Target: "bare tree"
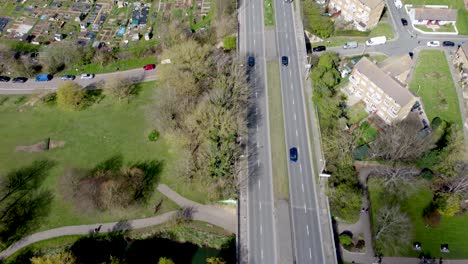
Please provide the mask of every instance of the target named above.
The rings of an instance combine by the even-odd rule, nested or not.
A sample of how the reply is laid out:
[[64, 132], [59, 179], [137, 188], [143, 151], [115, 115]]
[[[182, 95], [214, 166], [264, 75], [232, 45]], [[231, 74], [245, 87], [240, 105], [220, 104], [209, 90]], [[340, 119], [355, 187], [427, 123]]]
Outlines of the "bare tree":
[[420, 133], [421, 126], [418, 120], [413, 118], [408, 118], [400, 122], [393, 124], [383, 131], [371, 145], [371, 155], [376, 158], [380, 158], [385, 160], [402, 161], [413, 161], [429, 150], [434, 146], [434, 139], [430, 136], [425, 136]]
[[377, 214], [376, 219], [376, 226], [374, 234], [374, 238], [376, 242], [376, 251], [380, 253], [392, 254], [396, 254], [403, 245], [409, 244], [411, 239], [411, 228], [410, 221], [407, 215], [401, 211], [399, 206], [383, 206]]
[[128, 78], [123, 78], [120, 76], [116, 76], [118, 77], [108, 79], [105, 81], [104, 90], [106, 93], [118, 99], [119, 101], [126, 98], [127, 98], [128, 100], [131, 95], [135, 94], [136, 90], [136, 86], [134, 81], [132, 79]]
[[414, 178], [414, 177], [419, 172], [414, 169], [406, 167], [396, 166], [395, 164], [391, 166], [378, 166], [371, 172], [370, 176], [375, 176], [380, 178], [383, 186], [386, 193], [391, 195], [399, 200], [407, 198], [415, 188], [411, 182]]

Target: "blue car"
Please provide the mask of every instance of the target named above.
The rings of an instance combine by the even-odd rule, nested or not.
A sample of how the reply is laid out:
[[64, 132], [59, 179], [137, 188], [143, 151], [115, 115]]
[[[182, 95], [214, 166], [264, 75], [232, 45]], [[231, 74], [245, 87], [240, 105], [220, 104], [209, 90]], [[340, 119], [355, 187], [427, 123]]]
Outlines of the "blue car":
[[249, 57], [248, 58], [248, 64], [251, 68], [252, 67], [255, 65], [255, 58], [251, 56]]
[[294, 148], [290, 148], [290, 160], [293, 162], [297, 162], [298, 158], [298, 153], [297, 148], [293, 147]]

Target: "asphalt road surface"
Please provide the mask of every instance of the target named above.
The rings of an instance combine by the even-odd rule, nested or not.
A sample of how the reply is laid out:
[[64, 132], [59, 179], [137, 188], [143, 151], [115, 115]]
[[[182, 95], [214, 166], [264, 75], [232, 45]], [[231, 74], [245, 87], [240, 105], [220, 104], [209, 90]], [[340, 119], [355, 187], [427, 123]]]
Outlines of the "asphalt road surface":
[[324, 258], [319, 220], [319, 212], [314, 181], [316, 177], [312, 168], [305, 102], [300, 72], [304, 68], [299, 65], [301, 60], [298, 55], [292, 3], [287, 3], [282, 0], [275, 0], [275, 16], [280, 65], [281, 65], [281, 56], [287, 56], [290, 64], [281, 66], [281, 80], [286, 137], [286, 144], [288, 148], [296, 147], [298, 151], [298, 162], [289, 162], [288, 166], [290, 190], [290, 201], [295, 259], [297, 264], [316, 263], [325, 263]]
[[[249, 132], [248, 153], [249, 165], [248, 198], [248, 247], [249, 263], [254, 264], [264, 263], [269, 264], [277, 263], [276, 234], [274, 220], [273, 183], [271, 165], [267, 102], [265, 81], [266, 75], [266, 68], [263, 13], [263, 0], [258, 0], [241, 1], [240, 10], [241, 14], [240, 27], [241, 55], [245, 61], [245, 66], [249, 73], [249, 77], [252, 89], [252, 106], [249, 112]], [[255, 66], [248, 66], [247, 59], [250, 55], [255, 58]]]
[[[29, 94], [43, 91], [48, 90], [52, 91], [58, 88], [60, 84], [64, 82], [60, 77], [54, 77], [51, 81], [43, 82], [36, 82], [34, 78], [30, 79], [24, 83], [0, 82], [0, 94]], [[107, 79], [114, 78], [134, 78], [140, 82], [152, 81], [156, 80], [157, 75], [156, 70], [146, 71], [142, 69], [133, 69], [135, 70], [122, 71], [96, 75], [94, 79], [86, 79], [82, 80], [79, 76], [73, 81], [79, 84], [86, 88], [91, 89], [95, 87], [99, 83]]]

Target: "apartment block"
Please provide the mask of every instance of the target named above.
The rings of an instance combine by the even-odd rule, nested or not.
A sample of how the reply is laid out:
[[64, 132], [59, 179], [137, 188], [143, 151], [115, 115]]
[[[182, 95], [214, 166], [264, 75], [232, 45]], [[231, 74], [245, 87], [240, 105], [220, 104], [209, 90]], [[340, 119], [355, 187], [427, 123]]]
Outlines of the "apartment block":
[[330, 13], [338, 13], [347, 21], [353, 21], [357, 29], [363, 31], [369, 30], [376, 26], [378, 23], [382, 14], [385, 4], [384, 0], [330, 0], [328, 5], [329, 9], [331, 9]]
[[388, 124], [406, 118], [418, 98], [412, 92], [386, 73], [375, 64], [368, 59], [363, 57], [355, 66], [349, 79], [351, 84], [346, 88], [348, 95], [355, 96], [364, 102], [366, 106], [366, 111], [377, 115]]

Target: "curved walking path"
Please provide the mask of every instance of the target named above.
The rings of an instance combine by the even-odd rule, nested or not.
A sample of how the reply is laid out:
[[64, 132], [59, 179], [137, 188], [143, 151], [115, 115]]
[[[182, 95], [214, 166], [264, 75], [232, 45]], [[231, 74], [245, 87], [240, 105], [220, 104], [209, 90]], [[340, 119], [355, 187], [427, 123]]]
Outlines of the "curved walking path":
[[[19, 250], [32, 244], [40, 241], [63, 236], [72, 235], [83, 235], [92, 234], [95, 228], [101, 226], [99, 233], [112, 232], [142, 228], [161, 224], [168, 221], [172, 220], [177, 211], [172, 211], [154, 217], [132, 220], [107, 223], [99, 223], [88, 225], [67, 226], [48, 230], [36, 233], [28, 236], [14, 243], [9, 247], [0, 253], [0, 260], [10, 256]], [[235, 213], [215, 206], [198, 204], [181, 196], [165, 185], [162, 184], [158, 186], [158, 190], [181, 207], [192, 207], [196, 210], [193, 215], [193, 220], [203, 221], [223, 228], [233, 233], [236, 233], [237, 223], [237, 219]]]

